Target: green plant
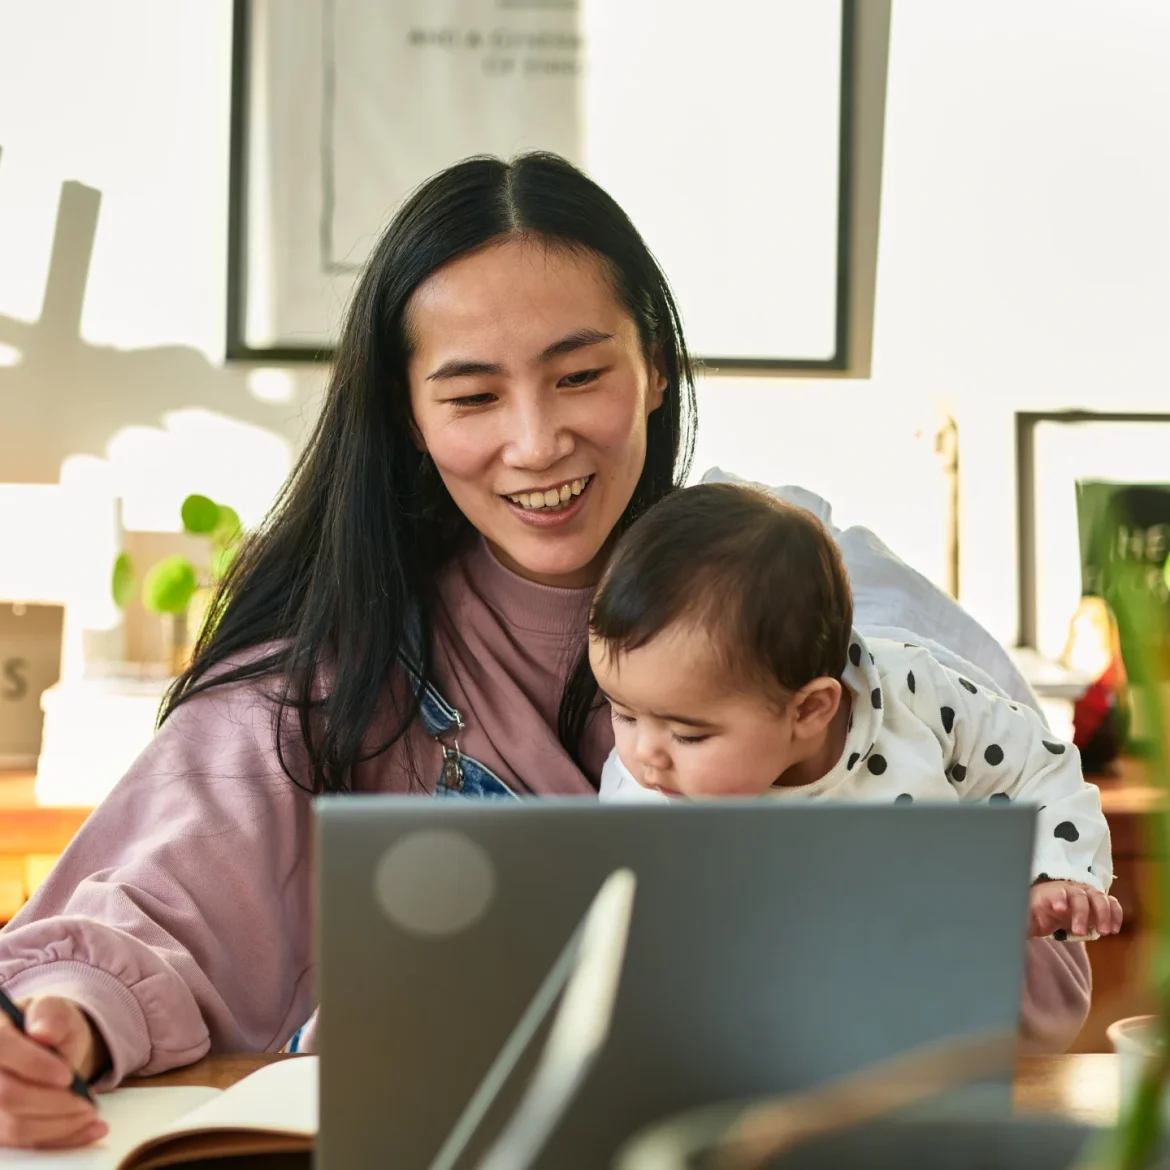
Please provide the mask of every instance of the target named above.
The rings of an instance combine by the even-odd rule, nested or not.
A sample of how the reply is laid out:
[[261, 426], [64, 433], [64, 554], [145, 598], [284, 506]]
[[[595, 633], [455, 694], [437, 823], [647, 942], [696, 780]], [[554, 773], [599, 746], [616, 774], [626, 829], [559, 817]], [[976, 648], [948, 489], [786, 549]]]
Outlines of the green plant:
[[[235, 555], [242, 532], [239, 516], [231, 507], [216, 503], [204, 495], [192, 494], [183, 501], [181, 512], [183, 530], [190, 535], [206, 538], [210, 543], [210, 574], [202, 581], [195, 565], [188, 557], [178, 554], [163, 557], [148, 569], [142, 579], [141, 594], [144, 606], [155, 614], [183, 617], [199, 589], [217, 584], [227, 572]], [[138, 591], [138, 572], [129, 554], [123, 550], [116, 559], [112, 570], [111, 591], [116, 605], [123, 610]]]
[[1149, 782], [1162, 797], [1156, 811], [1143, 818], [1149, 854], [1161, 860], [1152, 867], [1150, 897], [1158, 912], [1150, 981], [1156, 995], [1158, 1055], [1148, 1066], [1136, 1094], [1106, 1144], [1094, 1151], [1081, 1170], [1142, 1170], [1152, 1164], [1163, 1130], [1164, 1101], [1170, 1084], [1170, 822], [1170, 713], [1167, 709], [1167, 682], [1170, 678], [1170, 620], [1165, 603], [1152, 591], [1140, 565], [1119, 561], [1109, 599], [1116, 614], [1124, 643], [1130, 647], [1129, 671], [1135, 705], [1139, 706], [1149, 734], [1148, 751]]

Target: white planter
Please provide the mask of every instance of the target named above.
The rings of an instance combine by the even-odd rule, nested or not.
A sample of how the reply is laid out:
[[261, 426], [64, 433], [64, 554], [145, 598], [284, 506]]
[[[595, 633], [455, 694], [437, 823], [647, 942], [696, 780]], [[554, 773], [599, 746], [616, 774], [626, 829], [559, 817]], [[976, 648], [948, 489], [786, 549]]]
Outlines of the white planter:
[[153, 678], [144, 674], [136, 676], [116, 676], [61, 682], [45, 690], [40, 699], [44, 718], [41, 752], [37, 767], [35, 790], [38, 803], [45, 805], [94, 807], [101, 802], [153, 738], [156, 718], [170, 678], [165, 675]]
[[[1107, 1030], [1107, 1035], [1119, 1060], [1120, 1104], [1123, 1115], [1134, 1095], [1147, 1064], [1157, 1055], [1160, 1045], [1156, 1035], [1157, 1017], [1149, 1015], [1126, 1018], [1111, 1024]], [[1162, 1111], [1165, 1124], [1170, 1125], [1170, 1092], [1164, 1095]]]

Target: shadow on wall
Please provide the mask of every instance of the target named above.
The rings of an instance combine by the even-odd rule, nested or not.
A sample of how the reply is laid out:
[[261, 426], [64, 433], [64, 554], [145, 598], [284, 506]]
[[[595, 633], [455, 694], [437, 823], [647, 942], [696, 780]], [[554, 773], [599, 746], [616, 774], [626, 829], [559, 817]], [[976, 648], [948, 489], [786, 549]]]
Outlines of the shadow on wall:
[[159, 426], [171, 414], [196, 408], [283, 436], [285, 449], [297, 442], [304, 430], [303, 405], [292, 390], [273, 401], [264, 401], [250, 389], [248, 367], [213, 365], [200, 350], [179, 345], [129, 351], [89, 344], [81, 338], [80, 324], [102, 193], [73, 181], [62, 185], [50, 267], [40, 320], [31, 324], [0, 314], [0, 345], [11, 351], [8, 364], [0, 364], [0, 403], [6, 425], [0, 426], [0, 483], [57, 483], [65, 459], [82, 454], [106, 458], [111, 440], [129, 428]]

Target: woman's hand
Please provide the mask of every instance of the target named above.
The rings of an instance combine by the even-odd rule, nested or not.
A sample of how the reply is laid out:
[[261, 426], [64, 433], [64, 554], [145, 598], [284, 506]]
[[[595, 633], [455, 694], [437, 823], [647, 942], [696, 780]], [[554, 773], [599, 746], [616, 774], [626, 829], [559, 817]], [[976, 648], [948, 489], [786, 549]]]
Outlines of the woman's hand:
[[1030, 898], [1029, 937], [1046, 937], [1062, 931], [1070, 938], [1081, 938], [1094, 932], [1102, 936], [1119, 933], [1122, 923], [1122, 909], [1117, 899], [1092, 887], [1070, 881], [1041, 881], [1032, 886]]
[[72, 1001], [56, 996], [39, 996], [19, 1002], [25, 1016], [26, 1034], [22, 1034], [6, 1016], [0, 1014], [0, 1147], [45, 1148], [68, 1148], [84, 1146], [104, 1136], [109, 1128], [99, 1119], [95, 1105], [69, 1089], [75, 1069], [87, 1081], [108, 1061], [104, 1042], [83, 1011]]

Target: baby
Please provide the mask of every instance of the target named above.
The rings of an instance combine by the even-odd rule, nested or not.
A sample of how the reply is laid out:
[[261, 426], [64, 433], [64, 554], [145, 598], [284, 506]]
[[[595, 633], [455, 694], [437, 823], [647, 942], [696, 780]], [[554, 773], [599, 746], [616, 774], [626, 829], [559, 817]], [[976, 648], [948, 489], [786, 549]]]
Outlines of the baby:
[[767, 797], [875, 802], [1021, 801], [1039, 806], [1029, 934], [1064, 939], [1116, 933], [1121, 924], [1121, 905], [1107, 893], [1112, 877], [1109, 835], [1096, 788], [1084, 781], [1076, 748], [1055, 738], [1036, 713], [970, 682], [915, 645], [864, 639], [852, 627], [852, 597], [838, 548], [815, 517], [755, 490], [728, 484], [705, 484], [674, 493], [637, 520], [617, 546], [594, 600], [590, 620], [590, 662], [611, 710], [617, 747], [603, 768], [602, 800], [674, 797]]

